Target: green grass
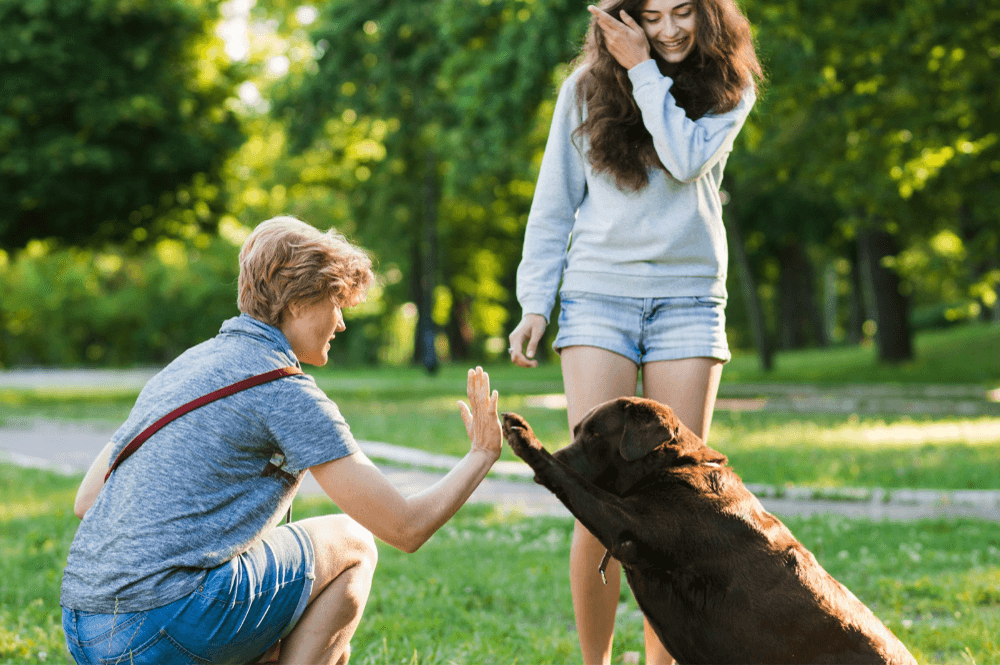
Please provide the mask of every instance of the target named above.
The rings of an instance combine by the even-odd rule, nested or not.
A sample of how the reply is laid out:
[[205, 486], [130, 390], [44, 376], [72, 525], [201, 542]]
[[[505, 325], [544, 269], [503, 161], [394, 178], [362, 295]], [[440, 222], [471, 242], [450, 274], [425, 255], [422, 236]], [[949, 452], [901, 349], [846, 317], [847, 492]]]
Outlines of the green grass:
[[11, 665], [36, 662], [71, 662], [65, 649], [59, 606], [59, 589], [69, 547], [79, 521], [72, 513], [72, 505], [81, 477], [69, 478], [48, 472], [23, 469], [0, 463], [0, 663]]
[[783, 352], [775, 354], [775, 367], [769, 374], [761, 371], [757, 358], [750, 352], [738, 353], [724, 371], [723, 382], [813, 382], [827, 384], [850, 383], [888, 383], [975, 384], [991, 388], [1000, 387], [1000, 325], [970, 324], [941, 330], [922, 331], [914, 336], [915, 359], [898, 365], [879, 364], [874, 345]]
[[101, 421], [119, 424], [127, 417], [138, 395], [138, 391], [108, 391], [85, 389], [26, 389], [0, 388], [0, 426], [15, 426], [35, 418], [83, 421]]
[[[983, 489], [1000, 489], [1000, 475], [995, 473], [995, 461], [1000, 458], [1000, 418], [922, 417], [891, 415], [856, 417], [846, 414], [794, 414], [774, 412], [717, 411], [709, 444], [728, 455], [731, 463], [746, 482], [773, 484]], [[469, 447], [454, 402], [457, 396], [399, 401], [384, 403], [350, 399], [336, 400], [357, 437], [461, 456]], [[529, 421], [541, 441], [552, 450], [570, 443], [565, 410], [527, 406], [530, 396], [514, 395], [501, 398], [501, 409], [519, 412]], [[506, 448], [502, 459], [517, 459]]]
[[[353, 662], [364, 665], [477, 663], [490, 664], [560, 664], [575, 661], [577, 648], [566, 570], [572, 525], [568, 518], [526, 518], [517, 514], [500, 514], [485, 506], [467, 506], [417, 553], [408, 556], [380, 543], [380, 561], [367, 611], [353, 642]], [[1000, 524], [968, 520], [903, 523], [877, 523], [832, 517], [785, 520], [791, 529], [829, 571], [867, 604], [903, 641], [921, 664], [1000, 663]], [[78, 522], [70, 510], [78, 480], [43, 471], [19, 469], [0, 463], [0, 665], [70, 662], [64, 650], [58, 602], [62, 567]], [[623, 651], [642, 651], [641, 624], [632, 595], [623, 590], [616, 634], [616, 662]], [[295, 512], [298, 519], [334, 510], [329, 500], [311, 498], [297, 500]]]

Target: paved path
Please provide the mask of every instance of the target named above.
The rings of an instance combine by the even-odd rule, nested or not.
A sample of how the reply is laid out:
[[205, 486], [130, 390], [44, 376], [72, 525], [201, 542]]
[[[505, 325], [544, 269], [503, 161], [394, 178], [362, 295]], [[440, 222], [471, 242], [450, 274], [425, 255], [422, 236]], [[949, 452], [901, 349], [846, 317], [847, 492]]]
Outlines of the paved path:
[[[864, 384], [832, 387], [809, 384], [722, 384], [718, 408], [737, 410], [770, 410], [800, 412], [953, 414], [967, 416], [1000, 415], [1000, 388], [988, 389], [976, 386], [922, 385], [885, 386]], [[770, 486], [748, 485], [769, 511], [781, 516], [833, 513], [859, 518], [905, 520], [936, 517], [976, 517], [1000, 522], [1000, 491], [843, 490], [820, 493], [806, 487], [780, 491]], [[115, 430], [116, 424], [39, 420], [9, 422], [0, 429], [0, 457], [22, 465], [49, 468], [71, 474], [84, 471]], [[560, 502], [547, 490], [531, 482], [531, 470], [521, 462], [499, 462], [471, 499], [530, 514], [569, 515]], [[0, 388], [43, 388], [47, 387], [139, 390], [159, 369], [155, 367], [120, 370], [36, 369], [0, 371]], [[410, 494], [434, 484], [458, 459], [377, 442], [361, 441], [362, 448], [403, 493]], [[553, 408], [566, 408], [563, 395], [546, 395], [530, 398]], [[321, 494], [321, 489], [310, 475], [302, 486], [302, 494]]]
[[[804, 488], [780, 491], [764, 485], [747, 485], [761, 500], [767, 510], [781, 517], [833, 513], [855, 518], [902, 520], [947, 517], [973, 517], [1000, 522], [1000, 491], [966, 491], [898, 490], [893, 492], [860, 490], [831, 491], [818, 496], [815, 490]], [[0, 429], [0, 458], [24, 466], [48, 468], [67, 473], [83, 473], [113, 433], [116, 426], [104, 423], [87, 423], [46, 420], [33, 420], [29, 422], [13, 422]], [[506, 510], [532, 515], [550, 515], [569, 516], [568, 512], [549, 491], [531, 481], [532, 471], [522, 462], [500, 461], [472, 496], [471, 501], [492, 503]], [[458, 458], [378, 442], [360, 441], [360, 445], [401, 492], [411, 494], [430, 486], [457, 462]], [[300, 490], [303, 495], [323, 494], [310, 474]]]

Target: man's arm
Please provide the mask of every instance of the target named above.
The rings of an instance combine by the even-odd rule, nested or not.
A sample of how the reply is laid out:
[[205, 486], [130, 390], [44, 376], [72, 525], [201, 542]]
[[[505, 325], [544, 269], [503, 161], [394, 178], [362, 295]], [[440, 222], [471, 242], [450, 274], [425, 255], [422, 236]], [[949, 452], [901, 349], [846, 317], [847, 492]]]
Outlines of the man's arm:
[[382, 474], [362, 452], [310, 468], [323, 490], [342, 510], [384, 542], [408, 553], [414, 552], [436, 532], [466, 501], [485, 476], [496, 459], [486, 452], [470, 452], [442, 479], [430, 487], [409, 497], [404, 497]]
[[94, 502], [104, 484], [104, 479], [109, 469], [111, 452], [114, 446], [114, 442], [109, 442], [98, 455], [92, 464], [78, 490], [74, 505], [74, 512], [78, 518], [82, 519]]
[[404, 497], [361, 452], [313, 467], [310, 470], [328, 496], [346, 513], [384, 542], [406, 552], [414, 552], [465, 503], [499, 457], [502, 442], [497, 409], [497, 393], [490, 393], [488, 375], [478, 368], [469, 372], [468, 393], [471, 409], [462, 404], [462, 416], [472, 444], [470, 452], [442, 479], [430, 487], [410, 497]]

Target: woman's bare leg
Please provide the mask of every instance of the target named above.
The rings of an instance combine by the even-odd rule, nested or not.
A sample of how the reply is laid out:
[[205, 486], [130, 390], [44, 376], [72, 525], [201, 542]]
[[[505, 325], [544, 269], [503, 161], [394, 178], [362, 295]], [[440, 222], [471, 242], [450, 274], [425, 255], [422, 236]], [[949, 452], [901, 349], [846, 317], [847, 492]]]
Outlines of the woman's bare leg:
[[[723, 366], [722, 362], [711, 358], [690, 358], [677, 360], [651, 362], [643, 365], [642, 372], [643, 396], [671, 407], [680, 421], [703, 439], [707, 440]], [[663, 647], [648, 622], [644, 620], [644, 628], [647, 665], [669, 665], [676, 662]]]
[[646, 363], [642, 369], [643, 396], [671, 407], [681, 422], [707, 443], [708, 437], [724, 363], [713, 358], [699, 357]]
[[278, 663], [307, 663], [319, 665], [347, 664], [350, 654], [350, 641], [360, 621], [370, 590], [378, 555], [373, 535], [346, 515], [335, 515], [307, 519], [296, 523], [306, 529], [313, 543], [315, 554], [315, 579], [307, 608], [291, 633], [281, 643]]
[[[615, 619], [620, 589], [620, 566], [613, 559], [606, 569], [607, 585], [603, 584], [598, 570], [606, 548], [584, 527], [576, 521], [572, 540], [570, 560], [570, 581], [579, 639], [584, 665], [606, 665], [610, 664]], [[561, 351], [562, 369], [567, 402], [570, 432], [592, 407], [617, 397], [635, 395], [639, 368], [631, 360], [607, 350], [585, 346], [570, 346]]]

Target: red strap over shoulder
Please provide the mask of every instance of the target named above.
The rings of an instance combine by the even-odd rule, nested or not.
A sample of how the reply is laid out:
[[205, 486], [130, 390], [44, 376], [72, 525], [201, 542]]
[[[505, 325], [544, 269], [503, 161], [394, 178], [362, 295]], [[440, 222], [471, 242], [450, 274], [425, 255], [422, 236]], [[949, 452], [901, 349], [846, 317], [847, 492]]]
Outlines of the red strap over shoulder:
[[175, 419], [187, 413], [211, 402], [247, 389], [282, 377], [303, 374], [302, 370], [296, 366], [287, 366], [256, 375], [219, 389], [185, 404], [175, 409], [152, 424], [135, 437], [122, 451], [111, 465], [105, 477], [105, 483], [112, 473], [119, 465], [139, 448], [147, 439], [164, 426]]

